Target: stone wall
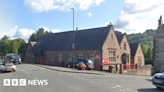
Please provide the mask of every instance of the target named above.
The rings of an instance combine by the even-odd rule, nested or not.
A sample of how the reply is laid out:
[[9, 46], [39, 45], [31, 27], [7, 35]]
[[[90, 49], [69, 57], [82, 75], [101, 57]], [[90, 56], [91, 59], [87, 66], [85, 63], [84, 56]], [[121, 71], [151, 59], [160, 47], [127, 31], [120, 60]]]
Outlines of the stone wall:
[[164, 38], [154, 38], [154, 68], [155, 72], [159, 72], [164, 69], [164, 48], [163, 50], [164, 42]]
[[143, 66], [137, 65], [137, 69], [131, 70], [127, 70], [122, 72], [122, 74], [127, 74], [140, 75], [148, 75], [148, 76], [152, 75], [152, 65], [145, 65]]

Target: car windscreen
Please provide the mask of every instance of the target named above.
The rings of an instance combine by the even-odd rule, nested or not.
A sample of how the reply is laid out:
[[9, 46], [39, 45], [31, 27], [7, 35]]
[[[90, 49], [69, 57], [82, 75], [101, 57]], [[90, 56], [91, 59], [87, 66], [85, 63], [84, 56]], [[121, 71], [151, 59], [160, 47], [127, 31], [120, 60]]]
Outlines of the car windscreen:
[[11, 55], [11, 58], [14, 59], [19, 58], [19, 55], [14, 54], [16, 55]]
[[12, 66], [14, 64], [11, 62], [5, 62], [5, 66]]

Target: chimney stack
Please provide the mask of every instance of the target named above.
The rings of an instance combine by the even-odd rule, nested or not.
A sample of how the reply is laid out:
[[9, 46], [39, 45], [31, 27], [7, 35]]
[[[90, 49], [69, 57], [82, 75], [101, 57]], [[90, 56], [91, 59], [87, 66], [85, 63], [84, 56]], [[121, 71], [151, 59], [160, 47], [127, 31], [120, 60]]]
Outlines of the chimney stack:
[[78, 27], [76, 27], [76, 31], [78, 31]]
[[112, 22], [110, 22], [110, 25], [112, 25]]
[[161, 15], [159, 20], [158, 21], [158, 26], [161, 26], [163, 24], [162, 15]]

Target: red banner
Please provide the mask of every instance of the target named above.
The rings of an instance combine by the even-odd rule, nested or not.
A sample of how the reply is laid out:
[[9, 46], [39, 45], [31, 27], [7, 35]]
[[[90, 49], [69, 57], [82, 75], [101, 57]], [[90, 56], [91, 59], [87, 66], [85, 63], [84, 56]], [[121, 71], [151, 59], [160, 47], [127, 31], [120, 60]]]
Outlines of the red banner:
[[103, 58], [103, 64], [109, 64], [109, 59], [107, 58]]

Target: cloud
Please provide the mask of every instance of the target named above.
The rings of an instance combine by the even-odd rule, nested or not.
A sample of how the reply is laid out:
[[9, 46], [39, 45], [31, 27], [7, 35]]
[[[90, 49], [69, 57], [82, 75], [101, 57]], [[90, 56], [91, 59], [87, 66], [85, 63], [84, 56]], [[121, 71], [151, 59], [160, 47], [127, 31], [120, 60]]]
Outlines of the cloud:
[[27, 42], [29, 38], [29, 37], [31, 34], [37, 32], [34, 30], [26, 28], [21, 28], [23, 29], [18, 29], [16, 33], [15, 33], [13, 37], [16, 38], [21, 38], [25, 40]]
[[89, 12], [87, 15], [90, 17], [92, 17], [92, 13]]
[[11, 28], [9, 31], [1, 32], [0, 37], [1, 38], [5, 36], [3, 35], [6, 35], [10, 37], [10, 39], [14, 39], [14, 37], [13, 37], [16, 32], [17, 28], [18, 28], [16, 24], [15, 27]]
[[[9, 31], [3, 32], [0, 34], [0, 38], [4, 37], [4, 35], [10, 36], [8, 37], [11, 39], [15, 39], [20, 38], [24, 39], [27, 43], [28, 41], [28, 40], [31, 34], [36, 32], [36, 31], [32, 29], [24, 28], [18, 29], [18, 27], [16, 24], [15, 27], [11, 28]], [[45, 31], [51, 32], [50, 31], [54, 33], [60, 32], [60, 30], [58, 29], [54, 29], [50, 30], [48, 27], [44, 27], [44, 26], [42, 27], [46, 30]]]
[[70, 11], [70, 7], [74, 7], [74, 9], [79, 10], [87, 10], [89, 7], [98, 5], [106, 0], [24, 0], [24, 4], [27, 10], [28, 9], [30, 11], [34, 13], [47, 12], [52, 10], [65, 11], [65, 12]]
[[58, 29], [54, 29], [50, 30], [49, 28], [43, 26], [44, 30], [50, 32], [50, 31], [54, 33], [57, 33], [61, 31]]
[[148, 12], [153, 10], [164, 4], [163, 0], [158, 0], [158, 2], [153, 0], [126, 0], [123, 6], [123, 11], [130, 14], [141, 13]]
[[162, 13], [164, 16], [164, 13], [163, 13], [162, 12], [164, 8], [164, 1], [162, 0], [160, 0], [157, 2], [153, 0], [126, 0], [123, 5], [123, 7], [121, 13], [121, 14], [117, 20], [113, 22], [114, 28], [117, 30], [119, 30], [123, 32], [132, 33], [136, 33], [141, 32], [141, 33], [147, 30], [148, 29], [156, 29], [158, 25], [158, 20], [161, 14], [162, 16]]

